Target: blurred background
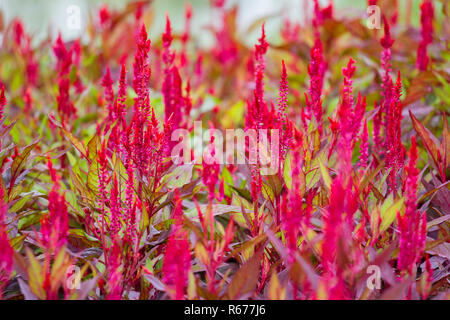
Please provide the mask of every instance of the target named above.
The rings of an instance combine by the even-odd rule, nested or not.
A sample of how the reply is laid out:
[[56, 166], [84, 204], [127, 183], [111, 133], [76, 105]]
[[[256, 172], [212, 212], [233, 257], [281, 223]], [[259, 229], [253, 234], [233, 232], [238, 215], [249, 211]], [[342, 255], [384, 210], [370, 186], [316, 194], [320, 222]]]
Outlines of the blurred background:
[[[0, 0], [0, 9], [3, 13], [3, 19], [6, 24], [15, 17], [21, 17], [28, 32], [34, 35], [34, 41], [38, 41], [50, 34], [53, 38], [60, 30], [65, 40], [70, 40], [83, 36], [84, 32], [83, 28], [90, 19], [98, 19], [98, 9], [104, 4], [108, 4], [108, 8], [119, 10], [127, 5], [128, 0]], [[295, 22], [303, 22], [305, 8], [313, 8], [313, 0], [226, 0], [226, 6], [238, 5], [238, 30], [242, 35], [245, 41], [250, 44], [256, 40], [257, 32], [247, 32], [248, 27], [260, 19], [265, 19], [269, 41], [276, 42], [283, 18], [288, 17]], [[149, 31], [151, 37], [157, 37], [163, 30], [164, 26], [165, 12], [169, 13], [175, 32], [183, 29], [185, 4], [189, 2], [193, 8], [192, 31], [201, 44], [206, 46], [212, 42], [212, 37], [205, 26], [214, 24], [216, 20], [209, 0], [154, 0], [151, 7], [154, 12], [154, 22]], [[367, 0], [334, 0], [335, 9], [334, 14], [338, 16], [344, 15], [348, 17], [364, 17], [367, 6]], [[419, 10], [420, 0], [398, 0], [399, 5], [404, 7], [408, 1], [412, 2], [412, 25], [419, 25]], [[81, 27], [77, 29], [69, 28], [68, 23], [68, 18], [74, 5], [79, 8]], [[320, 0], [322, 5], [328, 5], [330, 0]], [[400, 24], [404, 17], [399, 16]]]

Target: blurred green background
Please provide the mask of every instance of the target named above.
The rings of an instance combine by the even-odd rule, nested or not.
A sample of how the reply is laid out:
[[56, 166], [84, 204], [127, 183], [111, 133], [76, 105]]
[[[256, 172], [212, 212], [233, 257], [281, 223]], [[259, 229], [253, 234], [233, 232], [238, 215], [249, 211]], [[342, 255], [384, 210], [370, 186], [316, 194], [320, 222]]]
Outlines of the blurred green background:
[[[119, 9], [124, 7], [128, 1], [124, 0], [0, 0], [0, 8], [3, 12], [5, 23], [18, 16], [24, 20], [27, 31], [35, 36], [35, 41], [38, 41], [50, 33], [54, 37], [60, 30], [65, 39], [69, 40], [83, 35], [83, 26], [91, 18], [97, 18], [97, 9], [106, 2], [110, 8]], [[238, 15], [238, 28], [247, 43], [253, 43], [258, 35], [246, 32], [247, 27], [260, 18], [267, 16], [266, 20], [268, 36], [270, 41], [277, 41], [277, 35], [284, 17], [288, 16], [291, 20], [301, 22], [303, 18], [304, 1], [309, 1], [312, 8], [313, 0], [228, 0], [225, 5], [230, 6], [237, 4], [239, 8]], [[155, 13], [154, 23], [149, 31], [151, 37], [159, 36], [164, 27], [165, 12], [169, 12], [175, 32], [182, 30], [184, 23], [184, 9], [186, 1], [193, 5], [193, 18], [192, 27], [193, 33], [204, 46], [212, 42], [211, 34], [205, 29], [205, 25], [216, 22], [214, 12], [210, 9], [210, 0], [154, 0], [152, 7]], [[334, 0], [335, 8], [335, 15], [356, 16], [363, 17], [367, 6], [367, 0]], [[80, 7], [81, 17], [81, 30], [70, 29], [67, 25], [68, 15], [67, 10], [72, 4]], [[407, 1], [412, 1], [413, 12], [412, 17], [413, 26], [419, 24], [419, 7], [421, 0], [399, 0], [400, 10], [400, 22]], [[328, 4], [328, 0], [321, 0], [322, 5]]]

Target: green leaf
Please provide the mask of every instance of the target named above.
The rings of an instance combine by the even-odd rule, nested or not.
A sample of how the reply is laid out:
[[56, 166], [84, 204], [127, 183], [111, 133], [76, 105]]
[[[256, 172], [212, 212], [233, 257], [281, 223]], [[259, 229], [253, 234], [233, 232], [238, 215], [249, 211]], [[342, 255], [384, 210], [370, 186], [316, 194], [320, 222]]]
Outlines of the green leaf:
[[380, 211], [381, 213], [381, 220], [380, 232], [382, 232], [386, 231], [396, 218], [397, 214], [403, 206], [404, 201], [403, 198], [400, 199], [394, 203], [393, 204], [393, 199], [391, 194], [385, 201], [381, 207]]

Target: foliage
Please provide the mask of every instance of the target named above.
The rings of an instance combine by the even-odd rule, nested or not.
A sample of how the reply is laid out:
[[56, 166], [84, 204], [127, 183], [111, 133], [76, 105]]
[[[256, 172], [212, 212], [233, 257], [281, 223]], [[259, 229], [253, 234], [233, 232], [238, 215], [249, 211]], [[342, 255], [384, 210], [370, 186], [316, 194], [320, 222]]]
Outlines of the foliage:
[[[334, 12], [332, 3], [323, 9], [317, 1], [310, 1], [311, 14], [302, 25], [284, 19], [279, 45], [268, 44], [265, 35], [266, 26], [258, 20], [248, 31], [261, 27], [260, 37], [254, 48], [245, 47], [236, 28], [237, 8], [225, 6], [222, 0], [211, 3], [222, 24], [208, 28], [217, 41], [212, 48], [202, 48], [189, 27], [196, 14], [186, 5], [186, 24], [181, 34], [173, 33], [168, 16], [162, 39], [148, 39], [147, 31], [154, 21], [151, 1], [132, 2], [122, 11], [114, 11], [104, 5], [89, 25], [87, 41], [64, 42], [61, 36], [35, 44], [19, 18], [0, 28], [3, 43], [0, 52], [1, 167], [0, 232], [0, 298], [7, 299], [449, 299], [450, 140], [448, 114], [450, 88], [449, 1], [424, 1], [421, 7], [421, 29], [397, 21], [396, 1], [383, 1], [382, 12], [391, 12], [383, 21], [383, 29], [366, 29], [364, 17], [348, 18]], [[177, 143], [170, 138], [182, 128], [194, 141], [194, 121], [200, 121], [213, 132], [233, 128], [249, 130], [276, 129], [279, 133], [278, 172], [264, 175], [261, 162], [230, 164], [217, 161], [219, 141], [208, 135], [203, 162], [176, 164], [173, 160], [186, 154], [172, 152]], [[382, 286], [371, 290], [369, 266], [379, 266]], [[252, 151], [248, 143], [240, 156], [248, 159]]]

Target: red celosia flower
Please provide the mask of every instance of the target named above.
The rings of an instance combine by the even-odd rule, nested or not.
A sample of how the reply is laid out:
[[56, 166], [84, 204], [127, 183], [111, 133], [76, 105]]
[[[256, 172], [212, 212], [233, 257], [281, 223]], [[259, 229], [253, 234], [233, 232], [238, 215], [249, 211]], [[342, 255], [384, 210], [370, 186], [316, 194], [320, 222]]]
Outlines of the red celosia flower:
[[113, 122], [115, 119], [115, 117], [113, 109], [114, 95], [113, 86], [114, 82], [112, 81], [109, 66], [107, 66], [105, 75], [104, 76], [101, 82], [102, 87], [103, 86], [104, 90], [104, 94], [106, 99], [108, 110], [108, 116]]
[[213, 4], [217, 10], [220, 17], [218, 18], [220, 25], [214, 28], [214, 33], [216, 41], [216, 45], [212, 50], [212, 54], [221, 65], [228, 68], [233, 67], [239, 58], [239, 51], [237, 42], [235, 40], [235, 35], [231, 31], [234, 29], [234, 25], [230, 25], [230, 21], [234, 19], [234, 14], [232, 10], [228, 11], [224, 8], [225, 0], [215, 0]]
[[292, 23], [288, 16], [283, 19], [283, 24], [281, 28], [281, 35], [283, 39], [287, 42], [294, 42], [297, 40], [300, 33], [300, 24], [298, 23]]
[[292, 124], [287, 118], [286, 111], [288, 99], [288, 91], [287, 74], [285, 65], [283, 60], [282, 65], [282, 71], [279, 90], [279, 95], [278, 108], [276, 118], [276, 123], [275, 128], [279, 130], [279, 139], [280, 143], [279, 154], [279, 174], [281, 174], [281, 169], [285, 159], [292, 136]]
[[429, 63], [429, 59], [428, 55], [427, 48], [433, 41], [433, 28], [434, 10], [433, 6], [432, 1], [428, 0], [424, 0], [421, 5], [421, 20], [422, 28], [421, 32], [422, 38], [417, 51], [417, 58], [416, 65], [419, 70], [423, 71], [427, 70], [427, 67]]
[[324, 221], [324, 238], [322, 246], [322, 264], [327, 284], [328, 299], [346, 299], [350, 298], [343, 276], [344, 271], [341, 265], [337, 262], [338, 254], [345, 254], [341, 251], [344, 246], [347, 247], [347, 242], [351, 240], [353, 229], [351, 221], [354, 214], [357, 208], [358, 195], [352, 189], [352, 184], [348, 177], [344, 177], [341, 174], [332, 181], [329, 204]]
[[326, 7], [322, 9], [320, 7], [319, 2], [318, 0], [314, 0], [314, 13], [313, 24], [316, 29], [316, 33], [317, 32], [317, 28], [323, 24], [324, 20], [332, 18], [333, 12], [333, 2], [331, 1], [329, 5]]
[[397, 170], [403, 166], [404, 148], [401, 139], [402, 104], [400, 100], [402, 83], [401, 80], [400, 73], [398, 73], [396, 84], [391, 94], [390, 105], [386, 105], [386, 123], [385, 127], [386, 137], [385, 143], [386, 149], [386, 166], [393, 169], [391, 170], [389, 183], [392, 191], [396, 191], [395, 175]]
[[29, 88], [26, 88], [24, 94], [24, 99], [23, 97], [24, 103], [24, 110], [26, 114], [29, 114], [32, 110], [32, 106], [33, 100], [31, 94], [31, 92]]
[[226, 252], [230, 250], [229, 245], [233, 239], [234, 233], [233, 229], [234, 227], [234, 220], [232, 216], [229, 221], [222, 239], [218, 240], [215, 236], [215, 225], [212, 207], [208, 205], [206, 215], [203, 214], [195, 198], [194, 201], [198, 213], [198, 217], [203, 233], [203, 242], [209, 257], [208, 262], [204, 262], [204, 266], [206, 270], [206, 279], [208, 290], [212, 293], [217, 293], [216, 285], [218, 281], [216, 276], [217, 268], [221, 266], [224, 260]]
[[319, 133], [320, 135], [322, 132], [322, 116], [323, 114], [321, 97], [325, 72], [328, 64], [324, 61], [323, 54], [323, 47], [320, 39], [317, 35], [314, 45], [311, 49], [311, 59], [310, 63], [308, 67], [308, 73], [310, 77], [309, 98], [306, 99], [307, 114], [309, 118], [313, 114], [317, 122]]
[[381, 135], [382, 121], [382, 106], [377, 107], [377, 101], [375, 101], [374, 104], [374, 110], [377, 110], [374, 117], [373, 120], [373, 138], [374, 144], [376, 148], [381, 149], [382, 147], [382, 139]]
[[257, 160], [257, 164], [251, 164], [251, 175], [252, 179], [251, 184], [251, 192], [254, 203], [255, 218], [254, 231], [258, 232], [263, 217], [257, 217], [257, 204], [259, 196], [261, 192], [262, 184], [262, 178], [259, 170], [260, 166], [259, 144], [260, 140], [260, 129], [268, 129], [273, 128], [277, 116], [274, 111], [269, 113], [264, 97], [264, 82], [265, 58], [264, 56], [268, 48], [268, 43], [266, 42], [264, 24], [262, 26], [262, 34], [255, 46], [254, 57], [254, 68], [255, 88], [253, 91], [253, 100], [247, 102], [248, 109], [245, 119], [245, 130], [252, 129], [256, 131], [256, 150], [252, 149], [247, 151], [252, 155], [255, 156]]
[[[125, 128], [126, 126], [125, 113], [126, 115], [126, 106], [125, 104], [127, 96], [126, 71], [125, 63], [123, 64], [121, 70], [118, 93], [111, 110], [111, 120], [118, 120], [118, 121], [112, 133], [112, 138], [114, 141], [115, 147], [120, 150], [121, 143], [120, 143], [119, 139], [121, 139], [121, 127]], [[111, 89], [107, 89], [112, 91], [110, 92], [113, 93], [112, 88], [112, 82], [111, 85]]]
[[107, 26], [110, 22], [111, 16], [111, 14], [107, 5], [105, 4], [100, 8], [99, 13], [100, 25], [103, 27]]
[[264, 56], [268, 48], [268, 43], [266, 42], [264, 24], [262, 26], [262, 34], [255, 46], [254, 59], [254, 74], [255, 88], [253, 92], [253, 101], [248, 103], [248, 109], [245, 121], [246, 125], [246, 129], [251, 128], [257, 130], [263, 128], [269, 128], [271, 125], [270, 116], [267, 109], [267, 105], [264, 99], [264, 84], [265, 58]]
[[[400, 101], [401, 91], [402, 84], [400, 74], [398, 74], [397, 81], [395, 85], [390, 74], [391, 70], [391, 48], [394, 41], [391, 37], [389, 24], [383, 15], [385, 35], [380, 42], [383, 47], [381, 65], [384, 72], [382, 79], [382, 90], [381, 94], [383, 98], [380, 102], [380, 108], [374, 119], [374, 142], [380, 154], [386, 156], [386, 166], [392, 169], [388, 181], [389, 186], [391, 191], [396, 192], [396, 174], [398, 170], [403, 164], [403, 159], [404, 149], [401, 140], [401, 121], [402, 105]], [[383, 127], [385, 138], [382, 142], [381, 133], [381, 127]]]
[[57, 98], [58, 107], [58, 111], [62, 119], [63, 124], [66, 124], [70, 117], [76, 114], [76, 109], [73, 103], [70, 99], [70, 79], [65, 77], [60, 79], [58, 83], [59, 85], [59, 92]]
[[188, 63], [187, 48], [187, 44], [190, 38], [191, 25], [192, 13], [192, 6], [190, 3], [186, 3], [185, 8], [185, 23], [184, 32], [181, 39], [182, 43], [182, 48], [180, 54], [180, 66], [181, 68], [185, 67]]
[[170, 48], [173, 38], [171, 30], [171, 23], [168, 14], [166, 14], [166, 22], [165, 31], [162, 36], [162, 40], [164, 49], [163, 56], [163, 62], [167, 65], [171, 65], [174, 59], [174, 54], [170, 49]]
[[398, 269], [402, 272], [408, 272], [412, 274], [415, 264], [421, 257], [424, 249], [426, 237], [426, 214], [421, 212], [417, 208], [417, 187], [419, 171], [416, 167], [416, 163], [418, 155], [416, 143], [416, 138], [412, 137], [411, 141], [412, 143], [408, 154], [409, 158], [408, 164], [406, 168], [407, 175], [404, 192], [406, 200], [405, 205], [406, 209], [404, 214], [398, 213], [399, 242]]
[[164, 71], [164, 78], [162, 86], [162, 92], [164, 97], [165, 113], [165, 118], [166, 122], [170, 119], [173, 125], [172, 129], [174, 130], [184, 125], [183, 122], [185, 100], [182, 94], [182, 81], [177, 67], [173, 65], [175, 56], [170, 48], [173, 37], [171, 31], [171, 26], [169, 18], [167, 14], [166, 19], [166, 28], [162, 37], [164, 50], [163, 51], [162, 57], [165, 64]]
[[281, 217], [282, 227], [285, 232], [287, 243], [290, 253], [291, 263], [297, 249], [298, 237], [300, 233], [304, 228], [309, 226], [310, 214], [309, 208], [307, 205], [306, 211], [303, 207], [303, 197], [304, 195], [302, 189], [305, 183], [303, 170], [304, 158], [303, 136], [300, 130], [294, 129], [294, 133], [290, 148], [292, 152], [291, 164], [292, 170], [292, 186], [288, 193], [284, 194], [281, 211], [282, 212]]
[[31, 38], [27, 36], [25, 39], [25, 43], [22, 47], [22, 54], [26, 61], [26, 68], [27, 84], [31, 86], [36, 86], [39, 70], [38, 62], [35, 61], [34, 53], [31, 47]]
[[430, 291], [433, 283], [433, 269], [430, 262], [429, 256], [430, 255], [426, 254], [426, 267], [425, 265], [426, 274], [425, 283], [422, 294], [422, 299], [426, 300], [429, 295]]
[[351, 117], [353, 129], [352, 142], [354, 146], [355, 141], [356, 143], [356, 138], [359, 133], [366, 108], [367, 104], [366, 101], [366, 97], [362, 97], [360, 93], [358, 93], [358, 97], [357, 102], [353, 110], [352, 111], [352, 117]]
[[98, 152], [98, 186], [100, 202], [100, 206], [99, 210], [101, 214], [101, 224], [102, 232], [106, 232], [105, 204], [109, 202], [109, 198], [107, 194], [106, 187], [109, 181], [109, 175], [107, 167], [106, 150], [105, 143], [103, 143], [102, 146]]
[[[340, 151], [344, 152], [345, 155], [351, 154], [352, 141], [355, 135], [355, 123], [360, 117], [359, 115], [357, 120], [355, 117], [355, 112], [353, 109], [353, 104], [354, 100], [353, 95], [353, 88], [352, 86], [353, 82], [352, 78], [356, 69], [354, 65], [355, 61], [351, 58], [350, 58], [346, 68], [343, 68], [342, 73], [344, 77], [344, 82], [342, 94], [342, 100], [340, 104], [337, 112], [339, 121], [340, 136], [343, 138], [339, 140], [340, 142]], [[359, 104], [362, 104], [359, 97]], [[360, 124], [358, 124], [358, 132], [359, 128]]]
[[6, 286], [10, 278], [13, 267], [13, 261], [14, 251], [10, 243], [7, 227], [6, 215], [7, 211], [7, 207], [4, 201], [4, 190], [0, 185], [0, 299], [2, 298], [2, 294], [4, 286]]
[[111, 234], [114, 235], [118, 235], [118, 233], [121, 228], [121, 221], [120, 223], [121, 211], [122, 211], [120, 195], [118, 189], [118, 183], [116, 175], [114, 175], [113, 181], [113, 185], [111, 190], [110, 201], [111, 220], [110, 225]]
[[265, 33], [265, 23], [262, 26], [262, 32], [261, 37], [258, 41], [259, 43], [255, 45], [255, 97], [258, 101], [258, 103], [262, 106], [264, 102], [263, 98], [264, 96], [264, 84], [263, 77], [264, 79], [265, 61], [265, 55], [267, 51], [268, 47], [268, 43], [266, 42]]
[[124, 236], [125, 241], [135, 245], [136, 237], [136, 209], [134, 201], [134, 189], [135, 187], [133, 167], [131, 160], [127, 167], [127, 172], [128, 178], [126, 182], [126, 189], [125, 194], [126, 208], [125, 215], [124, 219], [126, 223], [125, 238]]
[[353, 263], [352, 268], [358, 266], [358, 261], [361, 259], [359, 251], [352, 250], [352, 236], [354, 228], [353, 216], [358, 207], [358, 192], [351, 175], [352, 167], [351, 162], [355, 130], [359, 130], [360, 124], [355, 125], [355, 121], [360, 123], [365, 106], [363, 101], [359, 95], [358, 104], [362, 104], [356, 110], [352, 108], [353, 103], [352, 84], [352, 78], [355, 71], [354, 60], [350, 59], [346, 68], [343, 68], [344, 81], [343, 96], [338, 111], [340, 132], [338, 139], [338, 173], [332, 183], [329, 204], [324, 220], [324, 238], [322, 248], [322, 262], [328, 297], [330, 299], [345, 299], [350, 298], [344, 277], [344, 266], [338, 262], [339, 258], [338, 254], [344, 254], [342, 250], [346, 250]]
[[214, 7], [218, 8], [222, 8], [225, 4], [226, 0], [212, 0], [212, 3]]
[[135, 111], [143, 110], [144, 111], [148, 111], [145, 105], [145, 102], [148, 95], [148, 87], [149, 79], [151, 74], [151, 70], [148, 62], [149, 54], [151, 43], [147, 36], [145, 25], [142, 25], [137, 41], [137, 49], [135, 54], [135, 58], [133, 66], [134, 70], [134, 75], [133, 86], [135, 90], [137, 96], [135, 100]]
[[35, 60], [33, 51], [31, 47], [31, 37], [25, 33], [25, 30], [22, 21], [19, 19], [14, 19], [12, 23], [13, 29], [14, 40], [21, 54], [24, 59], [26, 64], [25, 68], [27, 80], [27, 84], [32, 86], [36, 85], [38, 74], [38, 64]]
[[174, 125], [173, 129], [179, 128], [184, 126], [184, 119], [185, 100], [182, 93], [182, 80], [180, 75], [179, 70], [176, 66], [172, 66], [170, 70], [168, 70], [164, 77], [163, 90], [165, 105], [165, 118], [167, 122], [170, 118]]
[[53, 51], [57, 59], [57, 69], [59, 73], [60, 77], [61, 76], [68, 74], [70, 70], [73, 61], [72, 60], [72, 51], [67, 49], [62, 40], [61, 35], [62, 34], [59, 34], [55, 44], [53, 47]]
[[68, 223], [69, 219], [65, 197], [59, 193], [60, 185], [59, 178], [49, 158], [48, 159], [47, 163], [53, 183], [53, 186], [48, 196], [48, 213], [46, 213], [41, 221], [41, 229], [42, 241], [44, 245], [51, 253], [56, 251], [66, 244], [68, 235], [69, 227]]
[[114, 236], [113, 241], [111, 247], [106, 249], [107, 255], [106, 263], [107, 279], [107, 291], [106, 300], [120, 300], [122, 297], [123, 286], [122, 285], [123, 272], [122, 255], [121, 250], [120, 241], [118, 236]]
[[13, 30], [14, 40], [16, 44], [16, 45], [20, 47], [22, 39], [25, 33], [23, 24], [21, 20], [19, 19], [15, 19], [13, 23]]
[[174, 200], [175, 204], [172, 215], [174, 222], [172, 233], [168, 241], [162, 268], [163, 278], [164, 283], [168, 286], [170, 290], [169, 293], [171, 298], [175, 300], [180, 300], [184, 299], [187, 286], [188, 276], [191, 265], [191, 259], [187, 232], [182, 229], [182, 221], [183, 215], [181, 201], [177, 192], [176, 191]]
[[74, 62], [77, 67], [79, 67], [81, 62], [81, 57], [82, 49], [80, 39], [78, 39], [80, 38], [76, 39], [74, 43], [73, 42], [72, 50], [74, 54]]
[[[134, 112], [132, 121], [129, 128], [132, 132], [132, 145], [128, 148], [131, 156], [133, 157], [135, 167], [139, 171], [141, 175], [145, 175], [149, 169], [149, 162], [150, 158], [160, 146], [162, 142], [161, 135], [157, 127], [157, 122], [150, 119], [151, 114], [149, 96], [149, 87], [148, 85], [151, 72], [148, 60], [150, 47], [150, 40], [147, 39], [147, 34], [144, 26], [142, 26], [140, 35], [137, 40], [138, 44], [138, 48], [135, 55], [134, 70], [134, 76], [133, 85], [137, 94], [134, 105]], [[125, 141], [129, 140], [126, 137]], [[157, 163], [152, 161], [153, 164]]]
[[76, 109], [70, 99], [70, 84], [69, 73], [73, 62], [72, 57], [72, 50], [67, 50], [62, 40], [61, 35], [59, 35], [55, 44], [53, 47], [53, 51], [57, 59], [58, 81], [59, 88], [59, 92], [57, 98], [58, 107], [58, 111], [62, 120], [64, 126], [70, 118], [76, 116]]
[[369, 146], [368, 137], [367, 118], [364, 123], [363, 132], [362, 130], [361, 138], [360, 151], [359, 166], [362, 168], [366, 168], [368, 164], [368, 156], [369, 156], [368, 152]]
[[285, 119], [285, 112], [287, 108], [288, 97], [287, 99], [288, 92], [287, 73], [284, 61], [282, 61], [282, 70], [280, 83], [279, 90], [278, 114], [277, 118], [279, 122], [283, 122]]
[[382, 94], [384, 99], [381, 104], [381, 107], [384, 113], [385, 111], [385, 105], [388, 105], [390, 102], [392, 87], [392, 79], [390, 75], [391, 70], [391, 66], [390, 62], [391, 58], [391, 48], [394, 42], [395, 41], [391, 38], [389, 25], [385, 17], [383, 16], [385, 36], [381, 38], [380, 42], [383, 48], [381, 60], [381, 67], [384, 72], [383, 76], [383, 80], [382, 86], [383, 90]]
[[7, 103], [7, 100], [5, 96], [5, 89], [6, 88], [2, 87], [0, 93], [0, 120], [2, 120], [3, 116], [4, 109]]
[[366, 107], [366, 98], [362, 97], [359, 92], [357, 102], [353, 108], [354, 101], [352, 84], [353, 84], [352, 78], [356, 69], [354, 65], [355, 62], [351, 57], [346, 68], [343, 68], [344, 84], [342, 94], [342, 101], [339, 106], [338, 111], [339, 126], [341, 139], [340, 140], [340, 148], [344, 148], [339, 151], [345, 151], [346, 154], [351, 155], [351, 149], [353, 148], [360, 130]]

